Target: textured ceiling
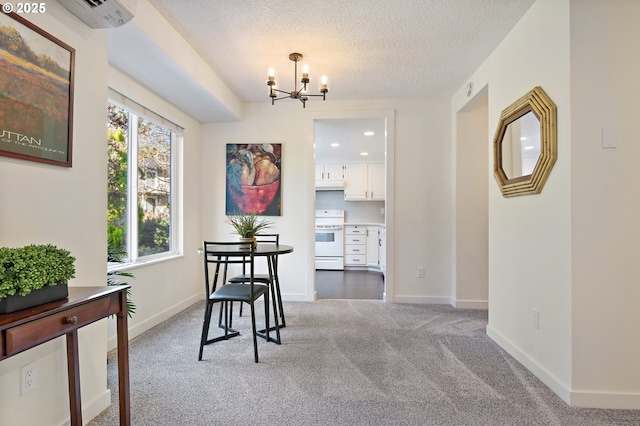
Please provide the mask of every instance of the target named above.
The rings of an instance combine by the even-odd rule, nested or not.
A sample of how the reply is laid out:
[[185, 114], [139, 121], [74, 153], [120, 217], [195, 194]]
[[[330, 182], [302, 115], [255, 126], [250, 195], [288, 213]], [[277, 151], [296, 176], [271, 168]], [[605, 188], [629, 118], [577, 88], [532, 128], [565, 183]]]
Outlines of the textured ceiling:
[[293, 63], [288, 58], [289, 53], [298, 52], [304, 54], [304, 62], [310, 66], [311, 87], [316, 94], [319, 75], [326, 74], [329, 78], [329, 99], [353, 99], [439, 97], [450, 97], [482, 63], [532, 4], [533, 0], [218, 0], [148, 0], [193, 47], [243, 102], [268, 102], [266, 78], [268, 67], [276, 68], [279, 89], [290, 91], [294, 89]]

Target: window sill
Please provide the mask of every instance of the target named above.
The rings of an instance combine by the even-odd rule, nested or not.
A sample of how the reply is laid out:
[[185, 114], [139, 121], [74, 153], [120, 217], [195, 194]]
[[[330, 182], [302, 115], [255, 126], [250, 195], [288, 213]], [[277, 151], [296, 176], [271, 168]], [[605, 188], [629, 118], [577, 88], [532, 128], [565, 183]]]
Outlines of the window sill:
[[154, 257], [149, 259], [141, 258], [143, 259], [138, 259], [134, 262], [118, 263], [112, 263], [108, 264], [107, 268], [107, 272], [115, 270], [124, 271], [137, 269], [143, 267], [174, 260], [179, 259], [185, 256], [182, 254], [169, 254], [169, 255], [158, 257]]

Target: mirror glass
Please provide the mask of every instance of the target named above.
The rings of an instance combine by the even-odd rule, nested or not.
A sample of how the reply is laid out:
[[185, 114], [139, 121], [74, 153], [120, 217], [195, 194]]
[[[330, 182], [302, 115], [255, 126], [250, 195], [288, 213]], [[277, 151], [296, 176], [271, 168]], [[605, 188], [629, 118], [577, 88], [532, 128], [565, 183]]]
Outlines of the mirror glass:
[[540, 122], [533, 112], [529, 112], [507, 125], [501, 145], [502, 155], [502, 168], [507, 178], [512, 179], [532, 174], [541, 152], [540, 133]]

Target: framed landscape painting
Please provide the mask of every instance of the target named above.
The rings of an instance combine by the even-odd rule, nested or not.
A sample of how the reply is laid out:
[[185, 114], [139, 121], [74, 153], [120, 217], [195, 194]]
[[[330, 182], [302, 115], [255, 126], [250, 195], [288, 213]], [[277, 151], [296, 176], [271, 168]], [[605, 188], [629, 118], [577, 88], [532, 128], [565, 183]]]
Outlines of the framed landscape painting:
[[0, 13], [0, 155], [10, 157], [68, 167], [72, 166], [72, 133], [73, 87], [75, 50], [66, 44], [14, 13]]
[[226, 215], [236, 215], [242, 213], [269, 216], [281, 216], [281, 190], [282, 148], [281, 144], [227, 144], [226, 155]]

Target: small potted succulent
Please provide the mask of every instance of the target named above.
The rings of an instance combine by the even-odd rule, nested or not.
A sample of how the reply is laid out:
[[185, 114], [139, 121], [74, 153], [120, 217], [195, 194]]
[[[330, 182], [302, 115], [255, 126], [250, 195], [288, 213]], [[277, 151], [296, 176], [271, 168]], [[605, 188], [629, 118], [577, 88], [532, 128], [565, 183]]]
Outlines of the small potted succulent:
[[16, 248], [0, 247], [0, 313], [8, 313], [56, 300], [68, 297], [68, 280], [75, 277], [75, 257], [71, 256], [70, 251], [48, 244], [43, 245], [32, 245]]
[[227, 223], [231, 224], [235, 231], [239, 236], [241, 241], [251, 242], [255, 248], [256, 242], [256, 236], [259, 232], [272, 226], [272, 223], [264, 219], [260, 220], [254, 213], [246, 214], [241, 212], [240, 214], [231, 216], [228, 217]]

